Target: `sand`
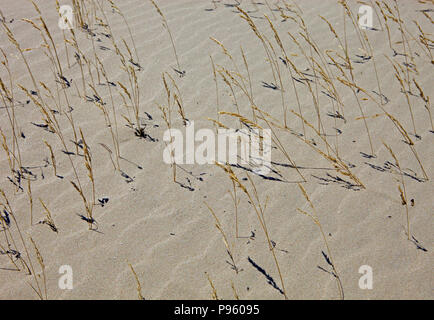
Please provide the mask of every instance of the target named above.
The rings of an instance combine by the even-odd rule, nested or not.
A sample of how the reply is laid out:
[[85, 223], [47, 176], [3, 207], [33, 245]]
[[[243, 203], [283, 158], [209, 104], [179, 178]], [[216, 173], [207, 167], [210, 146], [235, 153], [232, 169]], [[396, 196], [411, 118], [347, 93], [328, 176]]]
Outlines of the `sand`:
[[[21, 231], [45, 297], [42, 273], [29, 237], [35, 241], [43, 258], [48, 299], [137, 299], [136, 281], [128, 263], [134, 268], [146, 299], [212, 299], [212, 291], [207, 274], [221, 299], [235, 299], [234, 288], [240, 299], [284, 299], [283, 288], [266, 237], [253, 208], [241, 188], [237, 189], [238, 239], [236, 233], [232, 182], [221, 168], [210, 164], [178, 165], [177, 183], [173, 182], [172, 167], [163, 161], [165, 122], [157, 105], [168, 106], [162, 75], [165, 71], [172, 76], [179, 88], [186, 118], [197, 128], [216, 128], [209, 118], [219, 120], [231, 128], [240, 128], [240, 122], [229, 116], [217, 115], [217, 110], [238, 113], [229, 88], [218, 75], [218, 104], [210, 55], [217, 65], [236, 72], [233, 64], [211, 37], [225, 45], [247, 84], [248, 79], [240, 48], [244, 51], [249, 68], [255, 104], [282, 123], [284, 119], [280, 91], [267, 88], [262, 83], [276, 84], [262, 44], [236, 9], [236, 1], [159, 0], [158, 4], [167, 19], [174, 41], [183, 77], [173, 70], [178, 68], [170, 38], [156, 10], [148, 0], [114, 1], [124, 15], [132, 32], [142, 69], [137, 71], [140, 94], [140, 117], [147, 138], [137, 137], [122, 116], [134, 117], [122, 103], [119, 84], [111, 87], [117, 116], [122, 172], [114, 170], [109, 154], [102, 144], [114, 150], [110, 131], [99, 108], [83, 96], [81, 71], [73, 56], [74, 49], [68, 44], [69, 66], [54, 1], [36, 1], [53, 37], [65, 77], [72, 81], [70, 88], [58, 88], [64, 113], [68, 110], [62, 90], [66, 90], [77, 130], [81, 128], [91, 153], [97, 199], [108, 198], [108, 203], [94, 206], [94, 232], [78, 215], [86, 215], [82, 200], [69, 181], [75, 181], [71, 165], [56, 135], [34, 124], [44, 124], [40, 111], [17, 85], [34, 90], [29, 74], [17, 50], [8, 40], [4, 32], [0, 33], [1, 48], [7, 56], [12, 76], [16, 120], [23, 166], [32, 172], [33, 222], [31, 226], [27, 180], [21, 180], [22, 191], [14, 186], [6, 152], [0, 151], [0, 187], [7, 195]], [[382, 92], [388, 99], [383, 108], [406, 127], [429, 180], [424, 178], [420, 165], [394, 124], [366, 94], [356, 93], [366, 115], [375, 157], [373, 153], [353, 90], [338, 83], [339, 69], [327, 64], [343, 104], [344, 119], [330, 117], [337, 105], [325, 92], [324, 81], [314, 78], [308, 62], [287, 33], [292, 32], [308, 55], [320, 60], [300, 35], [301, 29], [292, 19], [283, 19], [277, 10], [270, 11], [262, 0], [256, 4], [243, 0], [240, 7], [249, 13], [259, 30], [269, 38], [278, 57], [283, 57], [264, 14], [268, 16], [278, 31], [289, 57], [311, 82], [328, 142], [363, 184], [365, 189], [337, 170], [301, 138], [280, 129], [275, 129], [281, 143], [304, 177], [305, 182], [278, 149], [272, 148], [273, 173], [261, 177], [248, 170], [248, 166], [231, 168], [253, 195], [252, 185], [246, 180], [247, 172], [254, 182], [262, 208], [266, 204], [264, 217], [289, 299], [341, 299], [333, 270], [325, 258], [330, 256], [319, 228], [309, 217], [300, 213], [296, 208], [313, 213], [297, 183], [301, 182], [316, 209], [346, 299], [433, 299], [433, 220], [434, 138], [426, 105], [412, 81], [414, 77], [427, 97], [433, 97], [432, 75], [433, 67], [428, 50], [414, 39], [409, 39], [410, 49], [406, 46], [410, 71], [412, 113], [419, 138], [415, 136], [406, 97], [394, 75], [393, 61], [407, 72], [401, 34], [395, 22], [389, 20], [393, 51], [390, 47], [383, 19], [373, 15], [374, 29], [366, 31], [372, 46]], [[345, 55], [321, 16], [328, 19], [343, 41], [345, 29], [356, 84], [380, 102], [373, 60], [363, 61], [360, 41], [349, 18], [344, 28], [342, 8], [336, 1], [286, 1], [294, 12], [285, 10], [283, 1], [268, 0], [269, 6], [280, 5], [287, 16], [295, 18], [299, 11], [311, 36], [322, 53], [331, 49]], [[57, 95], [52, 63], [46, 55], [39, 32], [20, 19], [38, 20], [39, 15], [28, 1], [2, 0], [0, 7], [10, 29], [23, 49], [32, 48], [25, 54], [37, 82], [42, 81]], [[0, 258], [0, 299], [37, 299], [35, 279], [23, 268], [17, 272], [4, 251]], [[128, 84], [128, 78], [103, 27], [92, 23], [97, 56], [103, 63], [111, 82]], [[428, 38], [432, 37], [432, 25], [421, 10], [432, 18], [433, 4], [428, 1], [398, 1], [401, 18], [410, 33], [418, 38], [419, 32], [413, 20], [418, 22]], [[299, 111], [293, 85], [282, 61], [278, 60], [283, 82], [288, 127], [296, 134], [303, 133], [302, 122], [290, 110]], [[132, 47], [129, 31], [121, 16], [110, 10], [108, 2], [102, 0], [109, 24], [120, 50], [127, 55], [122, 38]], [[317, 113], [305, 80], [295, 81], [304, 117], [317, 129]], [[91, 187], [84, 164], [83, 149], [72, 157], [87, 197], [91, 200]], [[393, 158], [382, 142], [390, 146], [398, 159], [404, 178], [411, 234], [408, 241], [406, 208], [400, 197], [401, 176]], [[10, 149], [14, 140], [3, 99], [0, 103], [0, 125]], [[94, 63], [91, 37], [76, 26], [75, 30], [81, 50]], [[72, 267], [73, 289], [63, 291], [59, 286], [59, 268], [64, 265]], [[73, 132], [65, 114], [57, 114], [69, 150], [75, 152]], [[234, 86], [240, 114], [252, 120], [250, 102], [239, 88]], [[91, 73], [98, 93], [113, 116], [108, 86], [98, 84], [96, 71], [92, 66]], [[372, 267], [372, 289], [361, 289], [359, 268], [365, 265]], [[238, 271], [233, 268], [222, 236], [206, 204], [212, 208], [220, 221]], [[13, 220], [9, 227], [16, 243], [11, 245], [29, 263]], [[37, 224], [45, 218], [40, 198], [49, 209], [58, 231], [54, 233], [47, 224]], [[306, 126], [306, 137], [325, 153], [328, 148], [314, 131]], [[52, 145], [60, 178], [54, 176], [50, 153], [43, 140]], [[173, 127], [186, 132], [175, 106], [172, 113]], [[86, 93], [92, 99], [91, 78], [85, 66]], [[10, 89], [10, 78], [4, 66], [0, 66], [0, 77]], [[1, 227], [0, 244], [7, 249], [7, 232]], [[360, 4], [349, 0], [350, 8], [356, 16]], [[58, 110], [52, 99], [43, 96], [50, 108]], [[167, 76], [172, 92], [176, 92]], [[392, 9], [395, 2], [387, 1]]]

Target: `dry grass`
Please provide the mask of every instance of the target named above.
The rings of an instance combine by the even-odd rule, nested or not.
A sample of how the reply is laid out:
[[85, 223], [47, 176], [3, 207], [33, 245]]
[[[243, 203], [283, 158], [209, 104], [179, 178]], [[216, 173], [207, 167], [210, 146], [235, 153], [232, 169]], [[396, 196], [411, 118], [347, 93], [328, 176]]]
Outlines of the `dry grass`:
[[[255, 1], [236, 2], [234, 10], [248, 26], [261, 50], [262, 56], [258, 61], [258, 48], [240, 47], [240, 51], [228, 50], [230, 43], [209, 37], [223, 55], [210, 52], [211, 80], [207, 85], [215, 92], [215, 102], [216, 120], [209, 118], [217, 129], [232, 127], [226, 120], [240, 128], [271, 129], [272, 147], [286, 163], [271, 163], [272, 173], [281, 176], [285, 183], [296, 182], [309, 209], [296, 209], [311, 219], [318, 227], [326, 249], [324, 255], [336, 280], [340, 298], [344, 298], [343, 284], [322, 224], [307, 190], [312, 181], [304, 163], [305, 158], [297, 153], [297, 165], [292, 152], [313, 151], [313, 162], [327, 162], [330, 166], [321, 172], [334, 171], [356, 190], [372, 188], [362, 168], [353, 169], [342, 138], [337, 134], [331, 138], [330, 130], [351, 134], [354, 122], [348, 119], [356, 113], [356, 120], [362, 120], [370, 153], [373, 157], [378, 143], [383, 140], [377, 129], [382, 120], [397, 129], [387, 135], [395, 151], [402, 142], [409, 146], [400, 152], [400, 159], [419, 164], [420, 174], [415, 174], [415, 179], [425, 182], [429, 180], [429, 173], [417, 151], [423, 148], [422, 134], [427, 125], [434, 132], [428, 84], [424, 83], [425, 67], [434, 64], [431, 34], [423, 22], [434, 23], [429, 12], [420, 12], [422, 20], [407, 22], [397, 1], [370, 1], [383, 33], [361, 30], [348, 1], [339, 0], [343, 23], [333, 24], [325, 16], [319, 16], [328, 28], [331, 49], [320, 46], [315, 29], [311, 29], [296, 1], [265, 2], [261, 8]], [[56, 213], [56, 222], [60, 222], [65, 208], [51, 208], [46, 193], [53, 192], [51, 183], [42, 188], [30, 169], [35, 165], [27, 153], [23, 130], [28, 119], [20, 118], [19, 99], [26, 99], [36, 113], [44, 134], [53, 134], [54, 140], [43, 136], [36, 147], [48, 148], [50, 160], [44, 160], [47, 168], [50, 164], [57, 183], [62, 184], [59, 167], [65, 175], [65, 183], [73, 187], [84, 214], [80, 216], [94, 232], [97, 201], [95, 172], [101, 165], [94, 149], [88, 142], [98, 144], [105, 150], [116, 173], [122, 172], [120, 160], [130, 161], [122, 157], [128, 150], [127, 138], [118, 120], [119, 113], [140, 140], [132, 145], [149, 141], [147, 122], [143, 122], [142, 113], [156, 107], [148, 103], [147, 74], [141, 75], [143, 70], [131, 23], [114, 0], [72, 0], [76, 27], [68, 31], [54, 32], [37, 3], [30, 0], [35, 15], [30, 19], [22, 19], [23, 26], [35, 34], [40, 45], [35, 48], [25, 48], [0, 10], [2, 32], [8, 41], [8, 52], [0, 48], [1, 58], [0, 97], [6, 125], [0, 128], [0, 140], [11, 191], [0, 189], [0, 219], [1, 231], [0, 250], [7, 258], [12, 270], [32, 275], [31, 287], [39, 299], [48, 299], [47, 266], [33, 237], [26, 237], [33, 225], [34, 198], [39, 200], [44, 217], [39, 223], [49, 227], [37, 227], [38, 232], [59, 232], [49, 207]], [[286, 273], [268, 227], [273, 216], [266, 213], [268, 203], [273, 203], [273, 194], [261, 193], [256, 178], [247, 173], [244, 179], [230, 164], [215, 163], [229, 177], [231, 202], [234, 213], [234, 232], [228, 233], [215, 212], [220, 212], [221, 204], [206, 205], [215, 220], [214, 224], [221, 236], [238, 284], [242, 256], [233, 252], [238, 240], [249, 238], [240, 236], [242, 201], [246, 202], [266, 240], [268, 250], [264, 255], [270, 258], [280, 281], [279, 285], [286, 300], [292, 288], [285, 288]], [[195, 114], [184, 84], [163, 68], [161, 74], [166, 103], [157, 105], [166, 129], [171, 130], [180, 120], [185, 127]], [[409, 191], [412, 187], [406, 185], [405, 172], [391, 147], [383, 143], [392, 157], [399, 176], [398, 188], [390, 188], [405, 208], [407, 238], [411, 241], [415, 226], [410, 224]], [[75, 118], [72, 107], [80, 109], [90, 101], [99, 117], [88, 117], [95, 127], [103, 125], [108, 134], [96, 142], [82, 117]], [[384, 69], [392, 74], [405, 100], [406, 110], [403, 114], [383, 100], [391, 85]], [[175, 43], [168, 19], [154, 0], [149, 0], [156, 11], [170, 39], [178, 75], [185, 76]], [[267, 75], [275, 96], [270, 104], [259, 105], [263, 94], [254, 82]], [[368, 83], [362, 77], [353, 55], [357, 48], [366, 67], [363, 71], [375, 77], [375, 83]], [[111, 25], [112, 14], [123, 20], [127, 34], [123, 39]], [[37, 74], [32, 55], [36, 52], [43, 56], [47, 75]], [[371, 42], [377, 44], [381, 39], [387, 41], [393, 56], [388, 52], [383, 56]], [[128, 263], [136, 283], [138, 299], [144, 300], [141, 283], [132, 265]], [[11, 68], [10, 56], [16, 56], [24, 75], [17, 75]], [[210, 276], [206, 274], [211, 290], [211, 299], [221, 299]], [[25, 211], [30, 214], [30, 225], [22, 228], [19, 224]], [[172, 153], [172, 180], [177, 183], [177, 164]], [[105, 54], [99, 51], [100, 36], [108, 42]], [[285, 178], [288, 170], [295, 170], [298, 181]], [[323, 116], [330, 108], [333, 112], [333, 123]], [[231, 280], [232, 295], [237, 301], [240, 297]], [[53, 4], [60, 18], [60, 3], [56, 0]], [[215, 11], [226, 9], [213, 2]], [[422, 121], [417, 121], [421, 113], [428, 116]], [[260, 176], [270, 181], [274, 177]], [[373, 107], [379, 112], [372, 116]], [[27, 248], [31, 243], [33, 254]]]
[[137, 286], [137, 291], [138, 299], [141, 300], [145, 300], [144, 296], [142, 294], [142, 288], [140, 282], [136, 273], [133, 267], [129, 262], [128, 264], [135, 279]]
[[[44, 288], [39, 282], [39, 278], [35, 271], [35, 270], [27, 245], [20, 227], [15, 216], [14, 210], [13, 210], [4, 190], [0, 189], [0, 194], [2, 198], [0, 201], [0, 205], [8, 214], [8, 221], [6, 221], [2, 215], [1, 222], [5, 231], [5, 238], [8, 250], [8, 256], [15, 266], [18, 267], [16, 263], [12, 260], [15, 256], [21, 263], [23, 268], [18, 268], [18, 270], [26, 270], [27, 273], [32, 276], [35, 286], [30, 283], [29, 284], [36, 293], [40, 299], [47, 299], [47, 291], [45, 273], [45, 266], [41, 255], [34, 241], [30, 238], [35, 250], [37, 256], [37, 260], [41, 267], [44, 278], [43, 279]], [[11, 229], [13, 225], [16, 230], [16, 234], [19, 236], [21, 246], [25, 253], [25, 258], [21, 256], [21, 253], [18, 244], [15, 240]]]
[[208, 273], [205, 272], [206, 275], [210, 286], [212, 290], [211, 296], [212, 300], [219, 300], [219, 299], [216, 288], [215, 287], [213, 282], [210, 277]]
[[412, 239], [411, 238], [410, 226], [409, 211], [408, 205], [406, 188], [404, 178], [403, 172], [400, 165], [397, 157], [394, 153], [391, 147], [390, 148], [387, 144], [383, 143], [383, 144], [389, 152], [393, 158], [395, 162], [395, 164], [398, 169], [400, 177], [400, 181], [401, 185], [398, 185], [398, 189], [400, 196], [402, 205], [404, 205], [406, 209], [407, 231], [408, 240]]
[[186, 73], [185, 72], [181, 67], [176, 49], [174, 39], [170, 30], [167, 20], [165, 16], [157, 4], [154, 0], [149, 0], [152, 4], [161, 18], [163, 23], [163, 26], [167, 31], [169, 35], [172, 46], [176, 60], [177, 64], [177, 70], [180, 75], [184, 75]]
[[[165, 106], [158, 106], [160, 110], [162, 115], [162, 119], [163, 119], [166, 125], [166, 126], [170, 133], [170, 139], [169, 143], [173, 143], [174, 139], [172, 135], [172, 130], [171, 132], [172, 126], [171, 110], [170, 105], [170, 103], [167, 107]], [[171, 163], [173, 174], [173, 182], [177, 183], [176, 176], [176, 160], [174, 156], [174, 151], [172, 151], [171, 154]], [[168, 92], [168, 102], [170, 102], [170, 91], [166, 91]], [[166, 145], [167, 147], [167, 142]]]
[[301, 209], [297, 208], [298, 211], [310, 217], [315, 224], [319, 227], [321, 235], [327, 250], [327, 256], [326, 260], [332, 268], [334, 277], [335, 277], [340, 296], [343, 301], [344, 297], [344, 292], [341, 280], [332, 256], [331, 250], [326, 237], [324, 231], [317, 214], [316, 210], [305, 189], [300, 183], [298, 185], [304, 197], [308, 203], [313, 213], [309, 213]]
[[51, 146], [48, 142], [44, 140], [45, 145], [46, 145], [49, 150], [51, 159], [51, 164], [53, 168], [55, 177], [56, 176], [58, 176], [57, 172], [57, 168], [55, 156], [53, 150]]
[[229, 165], [225, 165], [217, 163], [215, 164], [225, 171], [231, 181], [237, 185], [247, 197], [252, 208], [253, 208], [261, 228], [266, 238], [268, 246], [275, 264], [277, 272], [279, 276], [281, 285], [281, 289], [285, 299], [288, 299], [287, 295], [280, 266], [275, 252], [275, 247], [272, 243], [267, 226], [265, 219], [265, 215], [266, 205], [262, 204], [257, 191], [255, 184], [248, 173], [247, 175], [248, 179], [251, 185], [251, 191], [248, 190], [233, 171]]
[[44, 261], [42, 256], [34, 240], [31, 237], [29, 238], [33, 246], [36, 255], [36, 259], [41, 269], [42, 277], [42, 282], [40, 285], [38, 278], [41, 277], [37, 273], [34, 278], [37, 284], [36, 289], [32, 284], [28, 283], [31, 287], [37, 294], [41, 300], [48, 300], [47, 287], [46, 271], [44, 270], [46, 269]]
[[40, 221], [39, 224], [45, 224], [49, 226], [51, 230], [57, 233], [58, 233], [58, 229], [55, 224], [53, 219], [51, 213], [45, 204], [42, 200], [43, 199], [39, 199], [41, 204], [44, 209], [45, 216], [44, 220]]

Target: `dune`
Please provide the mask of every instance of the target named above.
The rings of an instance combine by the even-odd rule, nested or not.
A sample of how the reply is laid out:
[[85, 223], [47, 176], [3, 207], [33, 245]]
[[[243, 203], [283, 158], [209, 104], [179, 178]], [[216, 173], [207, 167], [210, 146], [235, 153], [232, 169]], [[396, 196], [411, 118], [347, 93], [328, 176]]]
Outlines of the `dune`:
[[[2, 147], [0, 151], [0, 299], [242, 299], [433, 299], [434, 132], [431, 103], [433, 92], [433, 1], [391, 1], [239, 0], [201, 1], [197, 0], [61, 1], [45, 1], [1, 0], [0, 130]], [[217, 156], [231, 147], [219, 145], [218, 130], [229, 130], [243, 141], [243, 136], [260, 142], [257, 158], [235, 144], [236, 163], [221, 161]], [[176, 164], [166, 160], [174, 160], [174, 146], [180, 146]], [[270, 150], [271, 161], [264, 161], [264, 150]]]

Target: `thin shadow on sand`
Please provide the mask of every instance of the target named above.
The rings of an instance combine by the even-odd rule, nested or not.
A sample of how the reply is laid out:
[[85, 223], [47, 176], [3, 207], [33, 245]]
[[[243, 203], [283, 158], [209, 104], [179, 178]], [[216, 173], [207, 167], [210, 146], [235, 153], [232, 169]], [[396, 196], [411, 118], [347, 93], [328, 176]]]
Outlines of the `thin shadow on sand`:
[[281, 294], [284, 295], [284, 293], [282, 289], [278, 286], [273, 278], [261, 267], [257, 264], [249, 257], [248, 256], [248, 260], [252, 265], [255, 269], [265, 276], [266, 279], [268, 284], [269, 284]]
[[[290, 183], [292, 182], [284, 180], [274, 177], [261, 174], [251, 169], [238, 164], [231, 164], [231, 167], [237, 168], [241, 169], [258, 176], [264, 179], [265, 180], [276, 181], [281, 182]], [[278, 175], [283, 178], [281, 175], [274, 170], [273, 169], [269, 169]], [[298, 183], [295, 181], [291, 183]]]
[[192, 187], [186, 184], [184, 184], [178, 181], [175, 181], [175, 183], [179, 185], [179, 186], [192, 192], [196, 190]]
[[429, 251], [424, 247], [422, 245], [413, 235], [412, 238], [410, 241], [416, 246], [418, 250], [420, 250], [424, 252], [425, 252]]
[[[379, 172], [382, 172], [393, 173], [392, 168], [394, 168], [398, 173], [400, 170], [397, 166], [392, 163], [388, 161], [386, 161], [383, 166], [376, 165], [368, 162], [363, 162], [371, 168]], [[414, 171], [410, 169], [404, 169], [406, 170], [401, 170], [401, 171], [403, 175], [416, 181], [422, 183], [427, 181], [426, 179], [417, 177], [417, 175]], [[408, 173], [408, 170], [412, 171]]]
[[136, 163], [127, 159], [122, 156], [119, 157], [119, 158], [133, 165], [138, 168], [138, 169], [143, 170], [143, 167]]
[[176, 183], [183, 188], [184, 188], [192, 192], [196, 190], [195, 189], [191, 180], [191, 179], [202, 182], [204, 181], [203, 175], [204, 176], [208, 174], [206, 172], [202, 172], [198, 174], [194, 174], [193, 172], [188, 170], [177, 164], [175, 164], [178, 169], [182, 170], [185, 174], [189, 176], [190, 177], [184, 177], [187, 183], [183, 183], [177, 180], [174, 182]]
[[96, 229], [91, 228], [93, 229], [89, 230], [100, 234], [104, 234], [103, 232], [99, 231], [98, 232], [99, 226], [98, 224], [94, 218], [89, 218], [81, 214], [75, 214], [80, 217], [80, 219], [92, 225], [92, 228], [94, 225]]
[[272, 83], [268, 83], [263, 81], [261, 81], [263, 87], [274, 90], [280, 90], [278, 86]]

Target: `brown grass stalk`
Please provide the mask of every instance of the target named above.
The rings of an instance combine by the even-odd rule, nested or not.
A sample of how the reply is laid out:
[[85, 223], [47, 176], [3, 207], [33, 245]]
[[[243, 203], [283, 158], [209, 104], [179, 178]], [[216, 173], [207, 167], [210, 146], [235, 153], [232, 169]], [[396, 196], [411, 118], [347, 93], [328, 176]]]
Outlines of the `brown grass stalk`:
[[238, 274], [239, 270], [235, 262], [234, 255], [228, 241], [228, 239], [222, 225], [221, 224], [217, 216], [212, 208], [205, 202], [204, 202], [207, 207], [213, 216], [215, 220], [215, 226], [221, 234], [226, 248], [226, 251], [231, 261], [231, 265], [234, 271]]

